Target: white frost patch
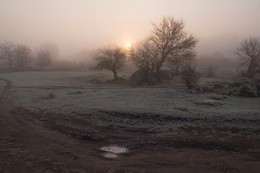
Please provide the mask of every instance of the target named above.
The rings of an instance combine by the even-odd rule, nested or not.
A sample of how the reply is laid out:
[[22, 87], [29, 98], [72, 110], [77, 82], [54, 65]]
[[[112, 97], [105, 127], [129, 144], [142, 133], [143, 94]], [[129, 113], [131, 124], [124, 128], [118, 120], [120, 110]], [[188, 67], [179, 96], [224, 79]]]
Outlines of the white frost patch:
[[115, 146], [104, 146], [106, 147], [101, 147], [100, 150], [106, 152], [115, 153], [113, 154], [118, 154], [127, 153], [128, 151], [128, 149], [123, 147]]

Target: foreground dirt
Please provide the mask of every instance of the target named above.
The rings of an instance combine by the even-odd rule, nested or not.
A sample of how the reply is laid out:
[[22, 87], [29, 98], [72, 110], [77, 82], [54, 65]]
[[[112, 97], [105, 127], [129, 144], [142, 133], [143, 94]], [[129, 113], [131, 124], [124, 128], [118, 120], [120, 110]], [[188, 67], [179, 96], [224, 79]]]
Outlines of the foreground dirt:
[[[186, 128], [183, 132], [177, 133], [167, 133], [167, 134], [148, 132], [144, 130], [132, 131], [123, 127], [118, 128], [110, 127], [100, 127], [92, 124], [82, 115], [71, 117], [66, 117], [62, 115], [44, 115], [44, 112], [40, 113], [33, 113], [23, 108], [16, 107], [12, 100], [8, 98], [12, 83], [5, 79], [6, 85], [4, 90], [0, 95], [0, 172], [95, 172], [110, 172], [161, 172], [165, 173], [170, 172], [254, 172], [260, 172], [260, 141], [255, 139], [250, 139], [239, 137], [233, 137], [207, 133], [207, 129], [202, 128], [200, 129]], [[121, 156], [117, 159], [111, 160], [101, 157], [101, 153], [97, 148], [110, 144], [114, 144], [126, 146], [130, 149], [129, 153]], [[111, 112], [100, 112], [102, 113], [111, 114]], [[97, 111], [92, 113], [101, 113]]]

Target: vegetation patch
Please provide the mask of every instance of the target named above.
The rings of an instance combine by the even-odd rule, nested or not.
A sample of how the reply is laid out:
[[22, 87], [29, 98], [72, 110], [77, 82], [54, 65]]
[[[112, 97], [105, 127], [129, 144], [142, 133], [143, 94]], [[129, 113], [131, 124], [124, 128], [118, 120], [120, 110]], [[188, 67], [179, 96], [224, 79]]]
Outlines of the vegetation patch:
[[237, 80], [226, 88], [224, 89], [224, 93], [228, 95], [240, 96], [253, 97], [257, 97], [258, 95], [257, 90], [257, 86], [254, 80], [250, 79], [246, 77], [244, 77]]
[[193, 102], [198, 105], [213, 106], [218, 106], [223, 105], [223, 103], [219, 101], [209, 99], [207, 100], [199, 101]]

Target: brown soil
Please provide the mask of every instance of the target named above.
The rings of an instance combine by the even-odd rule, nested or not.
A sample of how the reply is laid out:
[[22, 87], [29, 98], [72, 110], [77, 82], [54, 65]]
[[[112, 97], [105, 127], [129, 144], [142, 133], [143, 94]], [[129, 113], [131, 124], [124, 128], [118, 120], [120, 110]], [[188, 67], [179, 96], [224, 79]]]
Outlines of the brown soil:
[[[133, 131], [126, 129], [107, 128], [99, 127], [89, 122], [82, 115], [67, 117], [60, 115], [48, 115], [32, 113], [25, 109], [16, 107], [12, 100], [8, 98], [10, 90], [12, 86], [11, 81], [0, 79], [6, 82], [6, 86], [4, 90], [0, 95], [0, 172], [50, 172], [101, 172], [145, 172], [149, 173], [154, 172], [170, 173], [175, 172], [197, 172], [201, 173], [206, 172], [260, 172], [260, 141], [256, 139], [250, 139], [246, 138], [225, 136], [218, 134], [212, 135], [207, 133], [207, 129], [200, 129], [186, 128], [183, 133], [175, 133], [163, 134], [141, 131]], [[126, 146], [130, 149], [130, 153], [122, 155], [118, 158], [113, 160], [106, 159], [101, 157], [101, 153], [97, 148], [110, 144], [116, 144]]]

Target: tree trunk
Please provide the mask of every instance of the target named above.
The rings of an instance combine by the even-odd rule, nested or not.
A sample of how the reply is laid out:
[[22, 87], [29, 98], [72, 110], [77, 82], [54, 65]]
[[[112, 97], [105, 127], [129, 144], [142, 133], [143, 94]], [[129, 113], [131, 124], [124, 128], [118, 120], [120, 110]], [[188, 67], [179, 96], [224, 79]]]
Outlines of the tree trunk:
[[116, 72], [114, 71], [113, 70], [114, 80], [117, 80], [118, 78], [118, 76]]
[[168, 55], [166, 53], [166, 55], [163, 53], [161, 60], [158, 64], [156, 68], [156, 69], [155, 75], [158, 75], [160, 70], [162, 67]]
[[9, 68], [12, 72], [13, 67], [13, 63], [11, 58], [9, 58], [8, 60], [9, 66]]
[[9, 68], [12, 72], [12, 64], [13, 63], [9, 62]]
[[254, 63], [252, 61], [249, 66], [247, 71], [247, 75], [250, 77], [254, 77], [255, 76], [256, 68], [254, 67], [256, 67]]

